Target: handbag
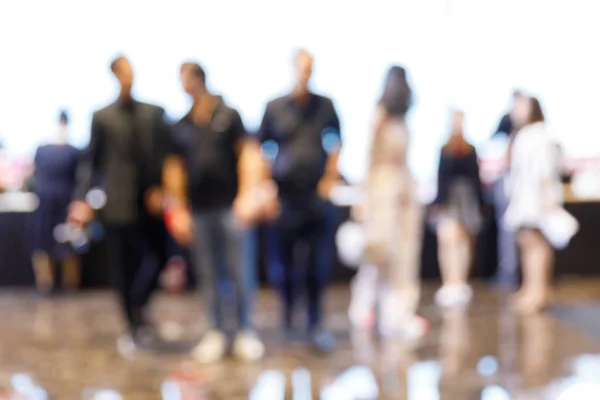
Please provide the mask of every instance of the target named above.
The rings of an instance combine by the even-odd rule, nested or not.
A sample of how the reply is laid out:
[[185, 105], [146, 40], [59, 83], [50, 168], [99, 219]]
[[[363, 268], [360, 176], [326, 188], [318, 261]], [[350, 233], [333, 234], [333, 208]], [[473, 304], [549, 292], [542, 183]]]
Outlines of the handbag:
[[565, 209], [561, 207], [545, 213], [543, 214], [539, 224], [540, 230], [553, 247], [560, 250], [566, 248], [571, 240], [579, 230], [579, 222], [569, 213]]
[[341, 261], [348, 267], [354, 269], [358, 268], [363, 258], [365, 247], [365, 232], [362, 224], [352, 221], [347, 221], [340, 226], [336, 234], [336, 247]]

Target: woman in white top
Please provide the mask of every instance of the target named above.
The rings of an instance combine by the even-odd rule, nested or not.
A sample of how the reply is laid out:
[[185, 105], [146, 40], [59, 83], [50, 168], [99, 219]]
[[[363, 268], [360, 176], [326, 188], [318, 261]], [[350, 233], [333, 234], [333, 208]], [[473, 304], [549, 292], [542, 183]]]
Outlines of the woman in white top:
[[554, 254], [552, 247], [540, 230], [543, 218], [551, 211], [562, 206], [562, 187], [560, 179], [559, 161], [555, 145], [547, 134], [542, 110], [539, 101], [532, 97], [523, 97], [515, 106], [512, 116], [517, 125], [522, 127], [515, 137], [510, 156], [509, 204], [504, 219], [506, 226], [517, 232], [517, 240], [520, 250], [523, 281], [522, 287], [515, 297], [515, 304], [518, 310], [525, 313], [537, 312], [544, 308], [548, 300], [550, 289], [551, 276]]

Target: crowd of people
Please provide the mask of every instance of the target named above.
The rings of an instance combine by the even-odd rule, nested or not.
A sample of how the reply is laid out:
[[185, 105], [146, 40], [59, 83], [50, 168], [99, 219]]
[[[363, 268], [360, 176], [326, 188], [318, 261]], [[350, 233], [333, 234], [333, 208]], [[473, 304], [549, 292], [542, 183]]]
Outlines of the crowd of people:
[[[78, 264], [71, 250], [53, 240], [53, 228], [64, 221], [82, 226], [100, 217], [106, 229], [107, 249], [128, 330], [120, 344], [153, 348], [159, 339], [148, 317], [148, 303], [167, 258], [167, 235], [191, 250], [194, 269], [200, 279], [206, 307], [207, 329], [192, 355], [199, 363], [213, 363], [224, 357], [230, 344], [225, 325], [228, 298], [221, 282], [228, 278], [235, 288], [235, 306], [238, 326], [232, 348], [235, 356], [249, 361], [261, 358], [266, 350], [253, 323], [253, 298], [256, 292], [256, 243], [251, 234], [256, 224], [266, 224], [281, 302], [281, 325], [288, 332], [294, 330], [294, 313], [301, 291], [306, 292], [307, 329], [317, 352], [331, 352], [336, 340], [325, 324], [323, 300], [333, 243], [328, 211], [331, 191], [343, 182], [337, 166], [342, 143], [340, 121], [332, 100], [310, 90], [313, 57], [304, 49], [294, 54], [295, 84], [289, 94], [268, 102], [258, 134], [248, 134], [238, 111], [208, 89], [204, 68], [195, 62], [182, 63], [180, 72], [183, 89], [193, 102], [190, 111], [175, 124], [169, 122], [162, 108], [138, 101], [131, 95], [135, 77], [129, 59], [120, 55], [109, 66], [120, 86], [117, 100], [93, 114], [90, 143], [82, 154], [66, 143], [67, 114], [61, 114], [61, 131], [55, 143], [38, 148], [35, 159], [35, 190], [40, 198], [33, 263], [39, 285], [47, 290], [54, 284], [52, 263], [62, 263], [65, 286], [74, 287], [78, 279]], [[391, 66], [373, 116], [367, 174], [361, 186], [361, 200], [353, 207], [352, 218], [363, 228], [365, 244], [360, 267], [352, 283], [349, 316], [354, 329], [375, 330], [387, 337], [418, 337], [426, 332], [426, 322], [416, 315], [420, 299], [420, 261], [422, 230], [425, 225], [437, 232], [439, 261], [443, 283], [436, 295], [436, 303], [442, 308], [465, 307], [473, 296], [468, 281], [474, 241], [482, 226], [481, 210], [484, 200], [476, 151], [463, 134], [463, 112], [454, 112], [449, 138], [441, 150], [438, 175], [438, 193], [432, 205], [422, 204], [407, 160], [411, 136], [406, 117], [412, 106], [412, 93], [404, 67]], [[499, 183], [497, 214], [503, 231], [500, 241], [501, 271], [516, 271], [518, 243], [523, 271], [523, 286], [515, 297], [516, 310], [525, 313], [541, 311], [549, 300], [553, 246], [543, 222], [547, 215], [562, 207], [559, 165], [556, 148], [545, 132], [543, 111], [537, 99], [517, 91], [511, 111], [502, 120], [497, 133], [509, 137], [505, 172]], [[102, 211], [94, 210], [87, 197], [90, 189], [101, 186], [107, 197]], [[294, 266], [303, 265], [305, 287], [299, 291]], [[277, 153], [268, 158], [260, 148], [265, 143], [277, 144]]]

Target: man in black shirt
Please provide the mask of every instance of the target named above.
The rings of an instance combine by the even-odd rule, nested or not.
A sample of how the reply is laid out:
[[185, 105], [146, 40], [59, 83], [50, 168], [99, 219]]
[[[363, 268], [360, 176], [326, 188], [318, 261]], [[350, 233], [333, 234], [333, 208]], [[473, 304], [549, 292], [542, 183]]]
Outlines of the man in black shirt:
[[[157, 106], [140, 102], [132, 98], [133, 70], [128, 58], [120, 56], [111, 63], [111, 70], [120, 85], [119, 96], [115, 102], [93, 113], [90, 143], [79, 164], [74, 200], [70, 207], [69, 220], [85, 225], [93, 218], [91, 207], [86, 203], [86, 197], [94, 181], [101, 177], [106, 195], [106, 203], [100, 216], [107, 228], [106, 239], [110, 262], [132, 338], [138, 344], [149, 344], [148, 340], [154, 337], [146, 317], [146, 307], [165, 260], [166, 232], [162, 218], [162, 201], [161, 180], [162, 166], [171, 142], [170, 126], [166, 123], [164, 110]], [[131, 345], [131, 340], [124, 340], [121, 344]]]
[[330, 243], [326, 236], [327, 202], [331, 188], [339, 181], [337, 162], [341, 143], [340, 123], [332, 101], [326, 97], [310, 92], [309, 83], [312, 73], [313, 58], [306, 50], [299, 50], [295, 56], [294, 61], [296, 84], [291, 93], [271, 101], [267, 104], [258, 137], [262, 143], [275, 142], [279, 150], [272, 163], [272, 177], [277, 186], [281, 205], [281, 215], [273, 226], [279, 260], [271, 265], [279, 265], [283, 268], [281, 288], [284, 305], [284, 323], [287, 330], [292, 328], [293, 310], [297, 297], [293, 268], [299, 261], [305, 265], [308, 306], [309, 328], [316, 348], [321, 351], [330, 351], [334, 345], [333, 336], [323, 327], [322, 300], [329, 266], [323, 264], [329, 259], [325, 243]]
[[[247, 140], [247, 134], [238, 112], [226, 104], [221, 97], [213, 95], [207, 90], [205, 72], [197, 63], [184, 63], [181, 68], [181, 78], [184, 90], [193, 100], [192, 109], [174, 128], [174, 135], [180, 157], [169, 160], [165, 173], [170, 184], [167, 190], [174, 202], [173, 235], [181, 242], [191, 241], [197, 270], [208, 304], [209, 329], [193, 352], [194, 359], [203, 363], [214, 362], [222, 358], [227, 348], [223, 311], [226, 295], [221, 287], [222, 277], [229, 275], [235, 286], [239, 329], [233, 345], [234, 354], [240, 358], [253, 360], [262, 357], [264, 346], [252, 329], [251, 318], [251, 308], [255, 287], [255, 276], [254, 263], [250, 260], [252, 241], [247, 232], [255, 222], [256, 214], [252, 198], [245, 196], [255, 184], [249, 181], [253, 171], [244, 164], [248, 151], [255, 156], [261, 151], [258, 146]], [[193, 215], [194, 237], [189, 237], [191, 220], [185, 222], [188, 207]]]

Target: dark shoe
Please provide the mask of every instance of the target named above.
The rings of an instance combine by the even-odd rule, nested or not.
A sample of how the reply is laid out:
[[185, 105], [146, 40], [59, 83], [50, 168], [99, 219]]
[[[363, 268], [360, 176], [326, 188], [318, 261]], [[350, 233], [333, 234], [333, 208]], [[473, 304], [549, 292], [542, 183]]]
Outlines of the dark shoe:
[[160, 339], [154, 327], [148, 324], [144, 324], [136, 328], [133, 332], [132, 338], [136, 346], [141, 349], [151, 350], [155, 350], [159, 347], [160, 343]]
[[335, 338], [331, 331], [324, 329], [318, 329], [312, 333], [311, 337], [312, 343], [316, 351], [320, 353], [326, 354], [330, 353], [334, 350], [335, 344]]

